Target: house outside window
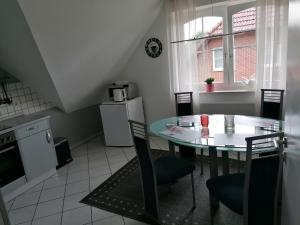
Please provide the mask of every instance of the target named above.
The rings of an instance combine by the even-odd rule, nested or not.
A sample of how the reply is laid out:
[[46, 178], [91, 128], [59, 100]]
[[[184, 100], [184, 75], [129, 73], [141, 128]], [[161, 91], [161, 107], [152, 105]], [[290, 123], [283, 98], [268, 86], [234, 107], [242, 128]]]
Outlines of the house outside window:
[[223, 48], [221, 47], [222, 48], [217, 48], [213, 49], [213, 71], [223, 71], [224, 67], [223, 66]]

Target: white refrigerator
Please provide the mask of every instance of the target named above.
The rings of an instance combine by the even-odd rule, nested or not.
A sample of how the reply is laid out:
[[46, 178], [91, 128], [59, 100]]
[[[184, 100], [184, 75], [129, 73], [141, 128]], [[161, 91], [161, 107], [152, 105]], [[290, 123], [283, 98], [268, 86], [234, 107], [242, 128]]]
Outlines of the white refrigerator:
[[112, 101], [108, 102], [104, 102], [99, 106], [100, 108], [104, 134], [105, 138], [105, 142], [107, 146], [133, 146], [133, 142], [129, 125], [128, 120], [132, 120], [144, 123], [145, 121], [144, 114], [142, 97], [138, 97], [133, 99], [121, 102], [114, 102]]

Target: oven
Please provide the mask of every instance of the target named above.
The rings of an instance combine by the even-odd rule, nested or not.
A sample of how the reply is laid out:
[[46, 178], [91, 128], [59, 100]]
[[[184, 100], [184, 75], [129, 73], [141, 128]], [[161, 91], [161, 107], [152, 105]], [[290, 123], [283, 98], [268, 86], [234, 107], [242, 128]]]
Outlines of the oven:
[[21, 157], [17, 142], [13, 131], [0, 135], [0, 187], [2, 187], [21, 177], [25, 175], [25, 174]]

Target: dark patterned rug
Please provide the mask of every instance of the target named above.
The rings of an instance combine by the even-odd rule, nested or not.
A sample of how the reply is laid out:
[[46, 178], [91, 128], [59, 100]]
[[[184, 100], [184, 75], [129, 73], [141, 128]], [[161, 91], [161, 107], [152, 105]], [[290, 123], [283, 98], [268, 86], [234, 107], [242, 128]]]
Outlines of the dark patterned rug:
[[[172, 225], [210, 225], [209, 200], [208, 191], [205, 183], [209, 176], [209, 162], [207, 156], [204, 160], [204, 175], [200, 175], [200, 161], [195, 159], [196, 170], [194, 173], [195, 180], [196, 202], [197, 205], [195, 210], [191, 211], [192, 205], [192, 193], [190, 175], [179, 180], [172, 186], [171, 191], [165, 186], [159, 186], [159, 207], [161, 218], [161, 224]], [[143, 204], [142, 191], [137, 158], [134, 158], [120, 169], [103, 183], [84, 198], [80, 202], [90, 206], [98, 208], [140, 221], [151, 224], [151, 220], [145, 214]], [[220, 205], [218, 212], [215, 217], [215, 225], [238, 225], [242, 224], [242, 218], [224, 206]], [[153, 157], [156, 158], [169, 154], [167, 151], [159, 150], [153, 150]], [[230, 165], [231, 171], [235, 170], [237, 163], [235, 160], [230, 160]]]

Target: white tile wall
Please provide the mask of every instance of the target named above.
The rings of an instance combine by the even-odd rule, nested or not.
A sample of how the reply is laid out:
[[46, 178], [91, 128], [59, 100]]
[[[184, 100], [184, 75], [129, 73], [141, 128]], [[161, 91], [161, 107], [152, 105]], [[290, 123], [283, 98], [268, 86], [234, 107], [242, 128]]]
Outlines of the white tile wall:
[[[9, 105], [8, 104], [4, 104], [0, 105], [0, 119], [4, 119], [4, 118], [13, 116], [19, 114], [29, 114], [45, 110], [53, 107], [52, 103], [48, 101], [44, 98], [42, 97], [36, 92], [29, 87], [24, 84], [20, 82], [16, 83], [14, 83], [6, 85], [7, 89], [7, 93], [10, 98], [12, 98], [13, 103]], [[4, 96], [4, 95], [1, 91], [2, 97]]]

